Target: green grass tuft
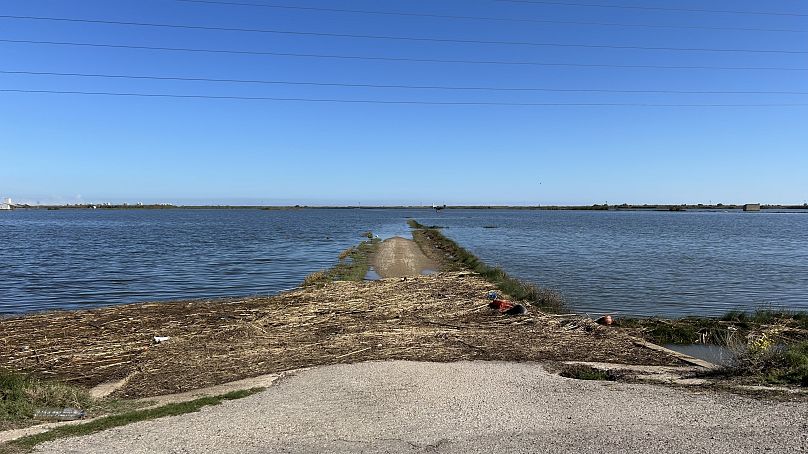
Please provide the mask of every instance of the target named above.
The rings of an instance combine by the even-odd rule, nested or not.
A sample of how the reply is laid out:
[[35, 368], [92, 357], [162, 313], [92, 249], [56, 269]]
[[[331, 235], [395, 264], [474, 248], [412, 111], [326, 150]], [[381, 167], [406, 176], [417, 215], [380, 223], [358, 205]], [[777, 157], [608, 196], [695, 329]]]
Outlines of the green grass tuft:
[[808, 330], [808, 312], [789, 311], [766, 309], [759, 309], [753, 312], [735, 311], [731, 311], [722, 316], [719, 320], [731, 322], [741, 325], [769, 324], [784, 324], [795, 327]]
[[421, 224], [415, 220], [410, 218], [407, 222], [409, 226], [413, 229], [438, 229], [443, 228], [443, 227], [436, 225], [428, 226]]
[[796, 384], [804, 387], [808, 387], [808, 342], [801, 342], [787, 347], [780, 355], [779, 367], [776, 367], [768, 373], [767, 378], [770, 382], [782, 382], [792, 384]]
[[236, 391], [217, 396], [205, 397], [190, 401], [165, 405], [160, 407], [150, 409], [133, 411], [121, 414], [104, 417], [83, 424], [64, 426], [59, 427], [44, 433], [21, 438], [7, 444], [10, 452], [27, 452], [38, 444], [61, 438], [89, 435], [104, 430], [136, 422], [171, 416], [175, 416], [198, 411], [205, 406], [217, 405], [227, 400], [234, 400], [249, 396], [264, 390], [264, 388], [253, 388], [248, 390]]
[[559, 374], [563, 377], [581, 380], [610, 381], [614, 381], [618, 378], [616, 374], [609, 370], [602, 370], [580, 364], [576, 364], [572, 365], [565, 365]]
[[47, 381], [28, 375], [11, 371], [0, 371], [0, 429], [10, 428], [30, 424], [35, 410], [47, 407], [73, 407], [86, 410], [94, 406], [94, 402], [87, 391], [81, 388], [56, 382]]
[[808, 313], [804, 312], [775, 311], [768, 309], [760, 309], [753, 312], [732, 311], [718, 318], [702, 317], [688, 317], [672, 320], [656, 318], [626, 318], [619, 321], [620, 327], [641, 331], [642, 337], [659, 344], [680, 344], [703, 343], [734, 347], [739, 341], [744, 341], [748, 335], [770, 331], [778, 327], [777, 342], [785, 344], [808, 339]]
[[623, 318], [618, 321], [618, 326], [631, 330], [639, 330], [642, 337], [657, 344], [681, 344], [706, 343], [726, 346], [730, 341], [732, 337], [738, 338], [743, 334], [732, 330], [730, 325], [721, 324], [717, 319], [694, 317], [686, 317], [681, 319], [671, 320], [655, 318]]
[[724, 377], [746, 377], [761, 383], [780, 385], [784, 384], [808, 387], [808, 340], [785, 345], [773, 345], [764, 349], [748, 348], [739, 356], [734, 364], [711, 372], [705, 375]]

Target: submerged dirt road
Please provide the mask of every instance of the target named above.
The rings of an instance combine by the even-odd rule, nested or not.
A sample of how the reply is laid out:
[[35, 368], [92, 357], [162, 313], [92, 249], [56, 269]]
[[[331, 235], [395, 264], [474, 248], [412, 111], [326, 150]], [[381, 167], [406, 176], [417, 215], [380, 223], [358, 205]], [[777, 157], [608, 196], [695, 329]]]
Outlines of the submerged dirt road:
[[394, 237], [386, 240], [379, 244], [377, 251], [371, 258], [371, 263], [377, 273], [383, 278], [388, 278], [412, 276], [417, 276], [423, 274], [426, 270], [437, 271], [438, 265], [423, 253], [417, 243], [411, 240], [400, 237]]
[[659, 386], [567, 379], [549, 373], [536, 363], [464, 362], [446, 364], [396, 361], [329, 366], [300, 371], [259, 394], [206, 409], [198, 413], [139, 423], [76, 439], [67, 439], [40, 446], [39, 453], [265, 453], [375, 452], [510, 453], [622, 453], [626, 452], [793, 453], [808, 451], [808, 406], [803, 402], [775, 402], [754, 400], [736, 395], [686, 391]]

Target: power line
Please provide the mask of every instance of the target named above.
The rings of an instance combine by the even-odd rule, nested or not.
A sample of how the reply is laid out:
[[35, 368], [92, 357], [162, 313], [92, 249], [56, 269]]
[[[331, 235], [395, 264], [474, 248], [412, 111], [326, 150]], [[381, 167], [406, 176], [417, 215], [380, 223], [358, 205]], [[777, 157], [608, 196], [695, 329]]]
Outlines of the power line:
[[581, 3], [575, 3], [551, 1], [535, 0], [492, 0], [496, 2], [539, 4], [562, 6], [587, 7], [602, 8], [625, 9], [648, 10], [678, 12], [694, 12], [735, 14], [756, 15], [781, 16], [802, 17], [808, 17], [808, 14], [801, 13], [785, 12], [750, 11], [740, 10], [720, 10], [706, 9], [684, 8], [658, 7], [631, 5], [614, 5]]
[[554, 20], [543, 19], [457, 15], [388, 11], [301, 6], [293, 5], [227, 1], [203, 0], [173, 0], [178, 2], [204, 4], [255, 7], [299, 11], [308, 11], [331, 12], [390, 16], [468, 20], [551, 24], [591, 26], [626, 27], [653, 28], [739, 31], [808, 33], [808, 30], [796, 29], [748, 27], [730, 27], [687, 25], [646, 24], [626, 23]]
[[147, 27], [185, 29], [194, 30], [261, 33], [302, 36], [331, 37], [361, 39], [448, 43], [466, 44], [504, 45], [546, 47], [612, 49], [662, 51], [693, 52], [755, 53], [770, 54], [808, 54], [808, 51], [773, 49], [748, 49], [648, 46], [599, 44], [581, 44], [545, 42], [480, 40], [467, 39], [433, 38], [405, 36], [352, 34], [338, 33], [248, 28], [235, 28], [212, 26], [118, 21], [93, 19], [62, 18], [34, 16], [0, 15], [1, 19], [51, 21]]
[[106, 74], [23, 71], [0, 70], [0, 74], [60, 76], [73, 77], [103, 78], [133, 80], [187, 81], [250, 84], [292, 85], [367, 88], [439, 90], [456, 91], [492, 91], [521, 92], [528, 91], [551, 92], [607, 93], [638, 94], [771, 94], [794, 95], [808, 95], [808, 92], [792, 91], [723, 91], [701, 90], [634, 90], [612, 89], [580, 89], [533, 87], [498, 87], [464, 86], [412, 85], [353, 83], [321, 82], [242, 79], [165, 76]]
[[49, 45], [100, 48], [165, 51], [198, 53], [205, 53], [245, 55], [290, 57], [309, 58], [340, 59], [372, 61], [466, 64], [531, 66], [554, 67], [597, 68], [642, 69], [672, 69], [735, 70], [795, 71], [808, 71], [808, 68], [790, 67], [749, 67], [727, 66], [671, 65], [629, 65], [607, 64], [567, 63], [551, 62], [517, 61], [477, 60], [437, 59], [397, 57], [327, 54], [318, 54], [260, 51], [190, 48], [159, 47], [149, 46], [49, 41], [0, 39], [0, 42], [20, 44]]
[[456, 106], [503, 106], [526, 107], [706, 107], [808, 107], [808, 103], [752, 104], [665, 104], [643, 103], [560, 103], [494, 102], [476, 101], [466, 102], [444, 101], [374, 100], [342, 99], [318, 98], [270, 97], [236, 96], [194, 95], [147, 93], [71, 91], [52, 90], [0, 89], [1, 93], [57, 94], [105, 96], [164, 98], [263, 101], [308, 102], [319, 103], [381, 104], [402, 105], [433, 105]]

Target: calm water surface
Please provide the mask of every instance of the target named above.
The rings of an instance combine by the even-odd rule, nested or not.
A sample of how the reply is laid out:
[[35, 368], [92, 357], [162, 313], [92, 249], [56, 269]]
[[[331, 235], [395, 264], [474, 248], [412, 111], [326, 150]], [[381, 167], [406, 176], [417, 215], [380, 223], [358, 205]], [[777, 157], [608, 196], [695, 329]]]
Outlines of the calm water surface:
[[70, 309], [85, 306], [160, 300], [271, 294], [297, 286], [307, 274], [333, 265], [341, 251], [360, 242], [362, 233], [369, 230], [383, 237], [408, 234], [404, 212], [389, 210], [309, 210], [283, 211], [249, 210], [64, 210], [22, 210], [0, 213], [0, 235], [5, 246], [0, 251], [0, 267], [4, 282], [0, 298], [0, 313], [13, 313], [51, 309]]
[[574, 309], [592, 314], [609, 313], [674, 316], [689, 315], [719, 315], [733, 309], [751, 310], [768, 307], [808, 310], [808, 212], [762, 213], [691, 211], [686, 212], [588, 211], [502, 211], [461, 214], [439, 218], [431, 216], [428, 222], [447, 226], [445, 233], [478, 255], [487, 263], [501, 266], [514, 276], [563, 291]]
[[584, 312], [674, 316], [690, 314], [717, 315], [734, 308], [749, 309], [771, 306], [808, 310], [808, 213], [683, 212], [604, 212], [489, 210], [389, 210], [306, 210], [284, 211], [240, 210], [61, 210], [57, 211], [21, 210], [0, 213], [0, 270], [4, 282], [0, 297], [0, 313], [17, 313], [50, 309], [64, 309], [141, 301], [269, 294], [297, 286], [308, 273], [334, 265], [339, 252], [361, 241], [361, 233], [370, 230], [384, 238], [408, 233], [405, 217], [414, 217], [423, 223], [446, 225], [445, 233], [493, 265], [499, 265], [517, 277], [563, 291], [573, 309]]

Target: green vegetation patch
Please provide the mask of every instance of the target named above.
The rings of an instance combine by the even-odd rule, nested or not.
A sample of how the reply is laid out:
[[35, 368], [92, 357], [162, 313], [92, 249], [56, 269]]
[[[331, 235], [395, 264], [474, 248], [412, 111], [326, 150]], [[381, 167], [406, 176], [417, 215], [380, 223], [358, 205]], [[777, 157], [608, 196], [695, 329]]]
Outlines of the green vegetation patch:
[[778, 343], [791, 343], [808, 339], [808, 313], [761, 309], [753, 312], [732, 311], [718, 318], [700, 317], [688, 317], [672, 320], [656, 318], [625, 318], [618, 321], [620, 327], [636, 331], [639, 336], [658, 344], [682, 344], [703, 343], [734, 347], [740, 341], [746, 341], [747, 337], [768, 332], [775, 337]]
[[757, 383], [808, 386], [808, 313], [762, 309], [752, 312], [732, 311], [718, 318], [705, 318], [689, 317], [676, 320], [651, 319], [621, 319], [618, 325], [657, 344], [689, 344], [698, 343], [719, 345], [731, 349], [736, 355], [732, 364], [703, 374], [708, 377], [739, 378]]
[[97, 406], [87, 391], [81, 388], [56, 382], [47, 381], [28, 375], [11, 371], [0, 371], [0, 430], [32, 425], [34, 410], [49, 407], [72, 407], [87, 410]]
[[333, 281], [360, 281], [364, 279], [368, 272], [370, 267], [370, 256], [376, 251], [381, 240], [379, 238], [375, 238], [371, 232], [364, 232], [363, 236], [370, 238], [353, 247], [347, 249], [339, 254], [339, 262], [333, 267], [327, 270], [315, 272], [304, 278], [303, 286], [317, 286]]
[[785, 345], [768, 345], [761, 347], [759, 343], [754, 343], [739, 356], [734, 364], [705, 374], [707, 376], [728, 378], [733, 377], [747, 378], [759, 383], [778, 385], [794, 385], [808, 388], [808, 340]]
[[808, 330], [808, 312], [788, 311], [765, 309], [760, 309], [753, 312], [735, 311], [731, 311], [720, 318], [721, 321], [730, 322], [737, 326], [748, 327], [753, 327], [757, 325], [778, 325], [793, 329], [804, 330]]
[[29, 436], [7, 443], [6, 452], [25, 452], [29, 451], [38, 444], [54, 440], [59, 438], [89, 435], [104, 430], [136, 422], [195, 412], [206, 406], [218, 405], [224, 401], [244, 398], [264, 390], [266, 388], [253, 388], [248, 390], [236, 391], [217, 396], [205, 397], [186, 402], [170, 404], [150, 409], [133, 411], [101, 418], [83, 424], [62, 426], [41, 434]]
[[470, 270], [479, 274], [494, 285], [505, 294], [514, 299], [529, 302], [540, 309], [551, 312], [560, 312], [566, 307], [562, 296], [556, 291], [535, 286], [521, 281], [508, 275], [505, 271], [500, 268], [488, 266], [473, 254], [442, 234], [436, 226], [427, 227], [412, 219], [407, 222], [413, 230], [413, 239], [423, 248], [431, 248], [440, 252], [442, 261], [445, 269], [454, 270]]
[[654, 318], [627, 318], [618, 320], [618, 326], [635, 332], [638, 336], [657, 344], [680, 344], [684, 345], [696, 343], [706, 343], [726, 346], [732, 336], [738, 335], [730, 324], [722, 324], [718, 319], [687, 317], [680, 319], [673, 320]]
[[781, 383], [796, 384], [804, 387], [808, 387], [808, 341], [804, 341], [788, 346], [783, 351], [776, 354], [777, 361], [769, 368], [766, 377], [768, 382], [777, 383]]
[[413, 229], [439, 229], [443, 228], [443, 227], [436, 225], [429, 226], [421, 224], [420, 223], [413, 219], [409, 219], [407, 222], [409, 226]]
[[608, 381], [614, 381], [618, 378], [617, 374], [610, 370], [603, 370], [580, 364], [575, 364], [571, 365], [565, 365], [559, 374], [563, 377], [581, 380]]

